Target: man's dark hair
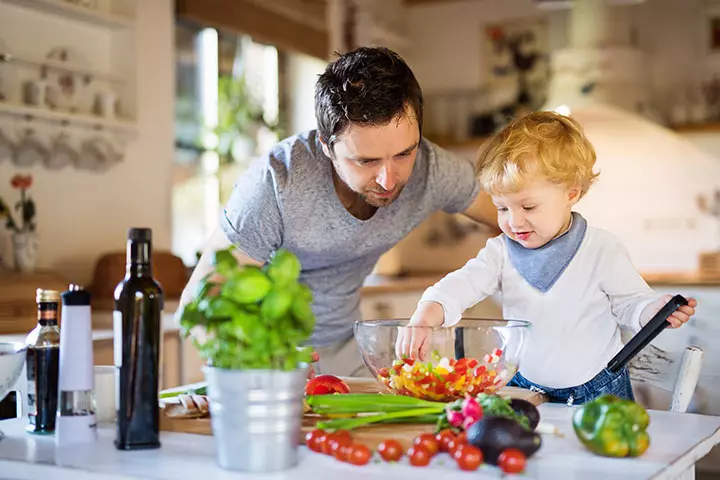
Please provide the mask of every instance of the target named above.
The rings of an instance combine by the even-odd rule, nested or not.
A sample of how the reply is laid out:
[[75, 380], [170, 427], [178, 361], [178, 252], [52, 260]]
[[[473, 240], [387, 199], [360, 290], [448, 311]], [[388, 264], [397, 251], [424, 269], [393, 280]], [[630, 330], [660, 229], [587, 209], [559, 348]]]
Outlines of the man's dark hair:
[[413, 111], [421, 133], [423, 121], [423, 101], [421, 89], [412, 71], [403, 59], [392, 50], [382, 47], [361, 47], [351, 52], [344, 54], [328, 65], [317, 81], [315, 92], [315, 113], [320, 136], [331, 148], [337, 136], [343, 132], [350, 124], [365, 125], [385, 125], [394, 119], [407, 115], [408, 106]]

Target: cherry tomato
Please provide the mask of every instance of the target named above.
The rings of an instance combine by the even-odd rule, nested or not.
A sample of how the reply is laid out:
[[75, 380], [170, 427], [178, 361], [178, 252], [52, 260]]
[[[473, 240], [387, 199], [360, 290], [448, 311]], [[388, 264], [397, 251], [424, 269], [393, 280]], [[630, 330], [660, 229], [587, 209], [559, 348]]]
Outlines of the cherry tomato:
[[328, 441], [329, 445], [330, 455], [331, 455], [338, 460], [343, 462], [348, 460], [348, 447], [352, 444], [352, 440], [348, 437], [342, 436], [332, 436]]
[[353, 444], [348, 447], [347, 457], [347, 461], [352, 464], [360, 466], [365, 465], [369, 462], [372, 456], [372, 453], [368, 447], [364, 445], [360, 444]]
[[326, 454], [327, 455], [332, 455], [331, 446], [332, 448], [332, 443], [335, 438], [337, 438], [334, 433], [326, 433], [324, 437], [322, 442], [321, 449], [322, 453]]
[[420, 445], [426, 448], [430, 453], [432, 457], [439, 452], [440, 446], [434, 435], [429, 433], [425, 433], [420, 435], [414, 439], [414, 445]]
[[506, 449], [498, 456], [498, 464], [505, 473], [520, 473], [524, 471], [526, 462], [526, 458], [522, 451], [515, 449]]
[[338, 430], [334, 432], [333, 431], [333, 435], [339, 438], [347, 438], [348, 440], [352, 440], [352, 437], [349, 431], [345, 430]]
[[307, 433], [305, 437], [306, 446], [312, 451], [318, 453], [322, 453], [322, 446], [326, 433], [322, 430], [316, 429]]
[[421, 445], [415, 445], [409, 449], [407, 453], [411, 465], [420, 467], [423, 466], [427, 466], [430, 462], [432, 455], [427, 449], [427, 448]]
[[379, 446], [377, 450], [380, 455], [385, 461], [392, 462], [400, 460], [403, 454], [403, 450], [402, 446], [398, 441], [391, 439], [383, 441]]
[[441, 452], [449, 452], [449, 443], [457, 437], [451, 429], [445, 429], [436, 434], [435, 438], [439, 445]]
[[454, 456], [460, 469], [469, 471], [473, 471], [477, 469], [483, 461], [483, 456], [481, 450], [471, 445], [464, 445], [457, 450]]
[[453, 456], [454, 452], [459, 446], [467, 444], [467, 436], [465, 432], [461, 433], [448, 443], [448, 452]]

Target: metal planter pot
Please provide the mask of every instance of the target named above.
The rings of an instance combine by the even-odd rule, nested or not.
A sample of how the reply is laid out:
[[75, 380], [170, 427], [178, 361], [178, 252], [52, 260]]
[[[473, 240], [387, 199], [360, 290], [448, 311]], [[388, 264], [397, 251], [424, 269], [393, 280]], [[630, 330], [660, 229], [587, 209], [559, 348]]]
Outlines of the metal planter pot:
[[281, 471], [295, 466], [298, 461], [298, 448], [301, 432], [304, 387], [307, 376], [307, 365], [292, 371], [266, 370], [231, 370], [208, 367], [204, 369], [210, 400], [211, 423], [216, 446], [217, 463], [224, 469], [255, 473]]

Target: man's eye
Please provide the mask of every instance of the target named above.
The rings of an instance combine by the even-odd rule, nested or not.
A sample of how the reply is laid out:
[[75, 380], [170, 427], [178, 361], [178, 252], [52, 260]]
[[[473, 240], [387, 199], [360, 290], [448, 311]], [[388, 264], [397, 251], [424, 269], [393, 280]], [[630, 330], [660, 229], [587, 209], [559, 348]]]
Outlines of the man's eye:
[[506, 212], [508, 210], [507, 207], [497, 207], [497, 210], [500, 212]]
[[524, 210], [529, 211], [533, 210], [537, 207], [535, 206], [527, 206], [522, 208], [524, 208]]
[[373, 165], [377, 164], [378, 160], [361, 160], [360, 162], [359, 160], [360, 165], [366, 166]]

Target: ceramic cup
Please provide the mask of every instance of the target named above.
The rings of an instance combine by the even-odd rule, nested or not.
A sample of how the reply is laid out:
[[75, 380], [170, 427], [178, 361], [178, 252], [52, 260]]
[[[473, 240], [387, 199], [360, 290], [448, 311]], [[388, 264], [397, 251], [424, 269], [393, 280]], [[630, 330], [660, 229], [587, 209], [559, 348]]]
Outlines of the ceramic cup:
[[115, 421], [117, 408], [116, 407], [116, 393], [115, 395], [116, 383], [115, 374], [117, 370], [115, 366], [109, 365], [96, 365], [94, 368], [94, 392], [95, 412], [97, 423], [110, 423]]
[[15, 164], [20, 167], [27, 167], [46, 162], [50, 154], [49, 150], [41, 140], [35, 130], [27, 127], [21, 135], [16, 145], [13, 159]]
[[71, 135], [65, 131], [57, 135], [53, 141], [52, 148], [45, 162], [46, 167], [49, 169], [61, 169], [69, 165], [75, 165], [78, 160], [79, 154], [70, 141], [72, 141]]

